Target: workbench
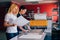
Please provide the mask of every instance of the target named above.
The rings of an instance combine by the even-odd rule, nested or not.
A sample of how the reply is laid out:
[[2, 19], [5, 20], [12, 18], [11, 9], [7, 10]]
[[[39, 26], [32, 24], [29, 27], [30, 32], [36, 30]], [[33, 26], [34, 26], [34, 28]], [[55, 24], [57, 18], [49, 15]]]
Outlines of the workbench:
[[42, 31], [40, 30], [42, 29], [39, 29], [35, 30], [37, 29], [33, 30], [30, 32], [25, 34], [23, 33], [20, 34], [9, 40], [44, 40], [44, 39], [46, 35], [47, 34]]

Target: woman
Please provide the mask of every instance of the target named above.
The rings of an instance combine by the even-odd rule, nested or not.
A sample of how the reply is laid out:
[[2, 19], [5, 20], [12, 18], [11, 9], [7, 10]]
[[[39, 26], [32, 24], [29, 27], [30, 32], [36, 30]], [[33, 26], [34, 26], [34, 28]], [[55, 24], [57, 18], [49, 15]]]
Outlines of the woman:
[[16, 4], [12, 4], [9, 9], [7, 14], [5, 15], [4, 26], [7, 27], [6, 33], [7, 39], [8, 40], [12, 38], [18, 34], [17, 29], [17, 25], [12, 23], [14, 22], [13, 21], [17, 19], [17, 15], [19, 10], [19, 8]]
[[[23, 32], [28, 32], [29, 31], [30, 32], [31, 29], [30, 26], [26, 24], [26, 25], [24, 25], [23, 27], [21, 26], [18, 28], [18, 31], [21, 31], [22, 30]], [[27, 9], [24, 7], [24, 5], [20, 6], [19, 13], [18, 14], [17, 17], [19, 17], [22, 16], [23, 17], [22, 15], [24, 15], [27, 12]], [[19, 29], [19, 28], [21, 28]], [[20, 29], [22, 29], [20, 30]], [[24, 20], [23, 20], [24, 21]], [[28, 23], [29, 24], [29, 23]]]

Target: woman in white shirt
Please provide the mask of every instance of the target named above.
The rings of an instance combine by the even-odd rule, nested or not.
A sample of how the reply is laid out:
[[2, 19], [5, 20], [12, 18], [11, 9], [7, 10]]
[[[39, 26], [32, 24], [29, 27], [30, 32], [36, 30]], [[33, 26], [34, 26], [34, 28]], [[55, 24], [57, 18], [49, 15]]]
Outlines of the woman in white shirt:
[[12, 23], [14, 22], [13, 21], [17, 19], [17, 15], [19, 10], [19, 8], [16, 4], [12, 4], [9, 9], [7, 14], [5, 15], [4, 26], [7, 27], [6, 33], [7, 39], [8, 40], [12, 38], [18, 34], [17, 29], [17, 25]]

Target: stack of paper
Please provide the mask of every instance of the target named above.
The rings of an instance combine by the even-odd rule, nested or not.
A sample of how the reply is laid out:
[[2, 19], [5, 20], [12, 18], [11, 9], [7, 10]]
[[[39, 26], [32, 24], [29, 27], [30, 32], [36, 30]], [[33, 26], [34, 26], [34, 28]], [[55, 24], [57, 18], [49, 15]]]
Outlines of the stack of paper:
[[[40, 34], [40, 31], [36, 33], [36, 29], [34, 33], [30, 32], [25, 35], [24, 34], [20, 36], [19, 35], [19, 40], [44, 40], [46, 33], [42, 32], [44, 33]], [[33, 29], [33, 31], [34, 31], [34, 30]], [[38, 31], [38, 30], [37, 29], [37, 31]]]
[[20, 38], [25, 39], [23, 38], [28, 39], [42, 39], [40, 38], [44, 35], [40, 35], [37, 33], [35, 33], [31, 34], [33, 33], [28, 33], [27, 35], [23, 35], [18, 38]]

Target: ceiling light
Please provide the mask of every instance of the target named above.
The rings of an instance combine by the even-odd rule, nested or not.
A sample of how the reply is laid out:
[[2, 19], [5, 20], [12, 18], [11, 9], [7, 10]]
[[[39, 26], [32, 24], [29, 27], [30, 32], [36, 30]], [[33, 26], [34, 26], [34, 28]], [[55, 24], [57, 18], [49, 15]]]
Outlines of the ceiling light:
[[44, 0], [25, 0], [25, 2], [37, 2], [42, 1]]

